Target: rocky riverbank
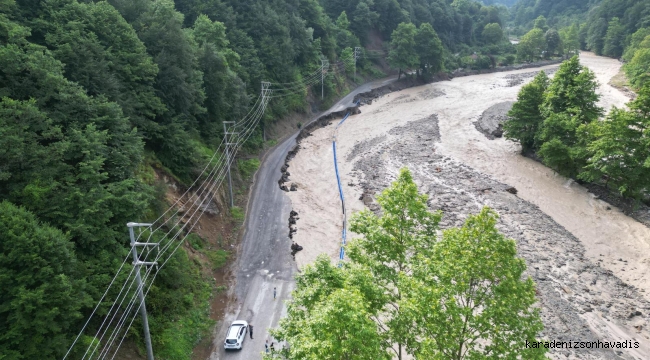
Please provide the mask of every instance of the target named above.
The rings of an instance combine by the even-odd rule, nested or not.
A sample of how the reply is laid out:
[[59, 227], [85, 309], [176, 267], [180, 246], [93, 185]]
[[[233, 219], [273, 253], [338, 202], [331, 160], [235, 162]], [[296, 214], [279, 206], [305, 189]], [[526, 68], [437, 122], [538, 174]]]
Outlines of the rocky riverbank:
[[631, 340], [639, 341], [643, 347], [639, 349], [604, 350], [600, 349], [563, 349], [551, 351], [550, 355], [582, 359], [641, 359], [650, 352], [650, 333], [648, 329], [650, 318], [650, 303], [641, 296], [639, 290], [620, 280], [609, 271], [585, 257], [585, 248], [578, 239], [535, 206], [508, 191], [510, 187], [436, 152], [436, 144], [440, 138], [438, 120], [435, 115], [391, 129], [388, 135], [357, 143], [347, 159], [354, 162], [354, 176], [362, 180], [358, 185], [368, 198], [390, 185], [401, 166], [410, 168], [421, 191], [429, 195], [429, 205], [432, 210], [442, 210], [444, 214], [441, 224], [443, 228], [460, 226], [468, 214], [476, 213], [486, 204], [500, 214], [499, 230], [516, 241], [519, 255], [525, 259], [528, 267], [526, 274], [536, 282], [539, 304], [545, 329], [541, 336], [548, 340], [564, 341]]

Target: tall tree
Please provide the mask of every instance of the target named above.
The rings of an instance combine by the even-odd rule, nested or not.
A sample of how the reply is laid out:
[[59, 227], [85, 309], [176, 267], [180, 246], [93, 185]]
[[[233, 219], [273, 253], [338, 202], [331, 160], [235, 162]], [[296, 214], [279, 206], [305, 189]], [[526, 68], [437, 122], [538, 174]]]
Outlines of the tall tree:
[[645, 39], [648, 39], [647, 44], [650, 49], [650, 38], [647, 37], [650, 36], [650, 27], [645, 27], [647, 28], [642, 28], [637, 30], [636, 32], [629, 36], [629, 40], [623, 55], [623, 59], [628, 62], [631, 61], [634, 56], [635, 52], [639, 49], [642, 42], [646, 42]]
[[615, 17], [609, 22], [604, 42], [603, 53], [606, 56], [617, 58], [623, 54], [623, 50], [625, 45], [625, 37], [626, 35], [624, 26], [620, 22], [619, 18]]
[[[276, 339], [287, 341], [291, 344], [290, 348], [280, 351], [285, 359], [391, 359], [386, 349], [388, 345], [379, 331], [377, 325], [372, 319], [376, 317], [378, 309], [363, 291], [367, 286], [363, 286], [364, 282], [374, 289], [369, 273], [360, 274], [348, 266], [341, 268], [332, 265], [330, 259], [324, 255], [320, 255], [313, 265], [308, 265], [296, 279], [296, 288], [292, 294], [292, 300], [288, 303], [287, 316], [281, 320], [279, 328], [271, 332]], [[276, 355], [272, 354], [265, 357], [270, 359]]]
[[583, 134], [586, 125], [596, 120], [602, 115], [603, 111], [597, 104], [599, 96], [596, 92], [598, 85], [593, 72], [579, 63], [578, 57], [575, 56], [562, 64], [551, 81], [545, 95], [545, 100], [541, 107], [544, 118], [539, 134], [540, 147], [539, 154], [546, 165], [567, 176], [577, 176], [586, 163], [587, 155], [586, 151], [587, 139]]
[[90, 305], [90, 298], [85, 288], [85, 281], [81, 279], [80, 266], [76, 259], [72, 243], [64, 233], [46, 224], [39, 223], [34, 214], [7, 201], [1, 201], [0, 206], [0, 292], [0, 352], [3, 359], [19, 360], [38, 359], [56, 359], [62, 357], [71, 340], [70, 332], [82, 316], [81, 310]]
[[423, 72], [430, 73], [436, 73], [442, 69], [443, 61], [443, 53], [444, 49], [441, 41], [434, 29], [429, 23], [422, 23], [418, 29], [415, 38], [415, 50], [420, 62], [420, 67]]
[[414, 24], [410, 23], [401, 23], [393, 32], [391, 36], [390, 50], [388, 60], [392, 67], [399, 69], [398, 79], [400, 78], [403, 70], [409, 69], [415, 67], [419, 61], [415, 47], [416, 49], [415, 37], [417, 30]]
[[348, 253], [350, 260], [368, 269], [378, 286], [383, 289], [385, 296], [385, 314], [381, 318], [381, 328], [387, 328], [386, 334], [390, 342], [397, 344], [396, 357], [402, 360], [402, 351], [407, 343], [412, 341], [413, 332], [410, 323], [404, 320], [405, 313], [398, 304], [410, 296], [403, 278], [413, 272], [413, 256], [420, 253], [428, 253], [433, 246], [441, 214], [427, 210], [427, 195], [420, 195], [408, 169], [402, 169], [397, 180], [376, 199], [384, 211], [380, 217], [367, 210], [357, 213], [351, 221], [351, 231], [364, 236], [350, 243]]
[[606, 35], [608, 24], [604, 18], [600, 18], [596, 20], [597, 21], [589, 26], [587, 34], [586, 43], [586, 47], [598, 55], [601, 55], [603, 50], [604, 44], [604, 40]]
[[482, 36], [483, 40], [489, 44], [495, 44], [499, 42], [503, 39], [503, 31], [501, 27], [498, 23], [489, 23], [485, 25], [485, 26], [482, 32]]
[[638, 97], [628, 105], [629, 111], [616, 108], [612, 109], [605, 120], [592, 123], [589, 133], [594, 139], [588, 146], [589, 160], [584, 172], [580, 174], [581, 178], [588, 181], [602, 181], [619, 191], [622, 195], [637, 198], [650, 189], [648, 181], [650, 177], [650, 141], [648, 136], [650, 132], [650, 84], [646, 84], [639, 92]]
[[562, 52], [562, 42], [559, 33], [554, 29], [550, 29], [545, 33], [546, 51], [545, 55], [548, 58]]
[[518, 95], [517, 100], [508, 113], [508, 120], [503, 124], [505, 138], [512, 140], [519, 141], [522, 147], [522, 152], [533, 150], [537, 150], [536, 139], [539, 136], [538, 131], [544, 119], [542, 114], [541, 107], [544, 101], [545, 92], [548, 87], [548, 77], [544, 71], [540, 71], [531, 83], [523, 86]]
[[641, 48], [636, 51], [634, 56], [630, 62], [624, 68], [630, 82], [635, 88], [640, 89], [646, 84], [650, 82], [650, 48]]
[[535, 341], [538, 334], [543, 328], [538, 308], [533, 307], [535, 301], [535, 285], [530, 277], [521, 278], [526, 268], [524, 260], [517, 257], [515, 241], [500, 234], [496, 228], [498, 215], [487, 207], [478, 214], [469, 216], [462, 228], [445, 230], [440, 241], [435, 244], [431, 253], [420, 253], [416, 255], [417, 263], [412, 279], [412, 295], [400, 301], [400, 305], [410, 317], [411, 321], [416, 324], [415, 337], [421, 341], [413, 345], [416, 358], [439, 359], [513, 358], [545, 359], [546, 348], [526, 348], [523, 341]]
[[576, 24], [572, 24], [570, 27], [566, 28], [560, 30], [560, 35], [563, 51], [565, 56], [571, 56], [578, 55], [580, 49], [579, 30], [578, 26]]
[[535, 28], [531, 30], [521, 38], [517, 48], [517, 54], [518, 58], [522, 61], [531, 61], [538, 60], [542, 56], [542, 52], [546, 49], [546, 42], [544, 37], [544, 33], [541, 29]]
[[540, 15], [534, 22], [534, 27], [535, 29], [539, 29], [544, 33], [549, 30], [549, 28], [547, 24], [547, 20], [544, 16]]

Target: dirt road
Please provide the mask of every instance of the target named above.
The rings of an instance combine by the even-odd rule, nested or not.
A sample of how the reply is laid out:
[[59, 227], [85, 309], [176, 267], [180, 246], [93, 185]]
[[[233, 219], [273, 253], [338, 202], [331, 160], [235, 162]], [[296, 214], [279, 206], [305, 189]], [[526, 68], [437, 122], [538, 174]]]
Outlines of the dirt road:
[[[432, 208], [444, 210], [443, 227], [458, 226], [469, 213], [476, 213], [484, 204], [495, 208], [501, 216], [500, 229], [518, 242], [519, 254], [527, 261], [529, 274], [537, 282], [545, 330], [542, 336], [548, 339], [580, 341], [603, 340], [635, 340], [641, 343], [641, 348], [616, 351], [591, 349], [554, 351], [553, 356], [584, 359], [607, 358], [646, 359], [650, 353], [650, 302], [650, 229], [600, 200], [572, 181], [558, 175], [541, 164], [519, 155], [519, 146], [502, 138], [491, 140], [477, 130], [473, 124], [486, 109], [507, 101], [514, 101], [521, 86], [531, 80], [535, 71], [522, 70], [465, 77], [401, 91], [386, 95], [361, 108], [361, 114], [350, 117], [338, 131], [337, 149], [347, 208], [352, 212], [368, 206], [373, 210], [372, 195], [387, 186], [402, 166], [409, 166], [422, 190], [430, 195]], [[291, 162], [292, 181], [299, 185], [299, 191], [290, 194], [294, 209], [301, 214], [294, 239], [308, 250], [295, 256], [300, 266], [310, 262], [322, 251], [336, 258], [340, 234], [340, 213], [332, 160], [331, 141], [334, 124], [314, 132], [300, 144], [302, 149]], [[624, 106], [627, 97], [606, 83], [620, 68], [618, 61], [583, 52], [580, 61], [594, 71], [600, 84], [601, 107]], [[504, 190], [513, 185], [518, 191], [516, 196]], [[557, 65], [545, 68], [552, 71]]]

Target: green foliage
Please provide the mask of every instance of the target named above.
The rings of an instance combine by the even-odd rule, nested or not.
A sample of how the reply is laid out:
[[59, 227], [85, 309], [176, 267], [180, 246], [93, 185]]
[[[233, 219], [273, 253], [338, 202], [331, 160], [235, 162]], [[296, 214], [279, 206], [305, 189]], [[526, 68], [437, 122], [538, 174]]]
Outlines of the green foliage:
[[482, 37], [485, 42], [489, 44], [494, 44], [500, 42], [503, 38], [503, 31], [501, 27], [498, 23], [490, 23], [485, 25], [482, 32]]
[[535, 140], [539, 137], [538, 132], [544, 119], [540, 108], [544, 100], [549, 81], [545, 71], [540, 71], [531, 83], [523, 86], [518, 95], [517, 102], [514, 103], [508, 114], [508, 119], [503, 126], [505, 139], [519, 141], [522, 147], [522, 151], [539, 150]]
[[650, 48], [641, 48], [636, 51], [634, 56], [630, 62], [624, 66], [626, 74], [631, 84], [636, 88], [642, 88], [646, 84], [650, 82]]
[[419, 59], [421, 71], [428, 73], [436, 73], [442, 70], [443, 66], [443, 55], [444, 49], [441, 41], [437, 34], [430, 24], [426, 23], [422, 23], [418, 29], [414, 37], [415, 45], [415, 50]]
[[623, 195], [635, 198], [639, 198], [650, 189], [648, 182], [650, 175], [650, 141], [648, 137], [650, 133], [650, 84], [646, 84], [641, 90], [638, 97], [628, 105], [629, 110], [613, 108], [604, 121], [595, 122], [591, 124], [590, 135], [594, 140], [588, 145], [589, 159], [588, 164], [580, 175], [582, 179], [589, 181], [599, 181], [603, 180]]
[[539, 154], [544, 163], [564, 175], [576, 177], [586, 162], [586, 144], [587, 140], [583, 133], [586, 125], [598, 119], [604, 111], [596, 105], [600, 96], [595, 92], [598, 86], [593, 72], [579, 63], [578, 57], [575, 56], [562, 64], [551, 81], [545, 95], [544, 102], [541, 107], [544, 120], [540, 128], [538, 140], [540, 143]]
[[603, 55], [611, 57], [617, 58], [621, 56], [623, 52], [625, 37], [625, 29], [618, 18], [614, 17], [609, 22], [605, 38], [604, 40]]
[[[283, 349], [281, 355], [287, 359], [344, 359], [348, 358], [363, 359], [391, 359], [386, 349], [386, 344], [371, 317], [377, 313], [363, 295], [361, 290], [355, 286], [355, 276], [342, 269], [332, 265], [328, 257], [321, 254], [313, 265], [308, 265], [296, 278], [296, 288], [292, 295], [292, 300], [288, 305], [287, 317], [281, 319], [279, 329], [272, 330], [272, 335], [277, 339], [286, 339], [291, 341], [290, 349]], [[274, 355], [266, 355], [264, 359], [271, 359]]]
[[478, 215], [470, 215], [461, 228], [445, 230], [440, 241], [435, 244], [431, 252], [417, 254], [418, 265], [411, 279], [414, 293], [407, 299], [401, 300], [400, 305], [416, 325], [416, 336], [422, 340], [413, 344], [414, 354], [419, 358], [471, 359], [484, 357], [505, 358], [544, 359], [547, 349], [525, 349], [522, 340], [534, 341], [543, 327], [538, 309], [533, 307], [535, 301], [535, 284], [529, 276], [522, 281], [522, 274], [526, 268], [525, 261], [517, 257], [515, 241], [500, 234], [496, 228], [497, 214], [486, 206]]
[[234, 206], [230, 209], [230, 210], [232, 218], [236, 221], [239, 222], [243, 222], [245, 218], [245, 212], [240, 207]]
[[542, 55], [542, 53], [546, 48], [546, 41], [544, 37], [544, 32], [538, 28], [534, 28], [521, 38], [517, 48], [517, 56], [520, 61], [532, 61], [539, 60]]
[[572, 24], [571, 26], [560, 30], [559, 35], [560, 33], [561, 43], [565, 55], [570, 56], [578, 55], [580, 49], [579, 28], [576, 24]]
[[415, 67], [418, 63], [419, 60], [416, 51], [415, 37], [417, 30], [414, 24], [410, 23], [401, 23], [393, 32], [391, 36], [390, 49], [388, 60], [392, 67], [399, 69], [400, 75], [401, 76], [402, 71]]
[[[366, 210], [353, 216], [352, 230], [364, 237], [352, 241], [348, 246], [349, 261], [335, 267], [326, 255], [322, 255], [297, 276], [296, 287], [288, 304], [287, 317], [281, 320], [279, 329], [270, 331], [276, 339], [288, 341], [292, 346], [280, 355], [287, 359], [391, 359], [403, 351], [415, 358], [439, 359], [471, 359], [485, 356], [542, 359], [545, 349], [525, 349], [521, 339], [534, 340], [543, 327], [538, 310], [532, 307], [535, 301], [535, 286], [530, 278], [523, 280], [524, 260], [516, 258], [515, 242], [498, 233], [496, 229], [497, 214], [486, 208], [478, 215], [469, 217], [463, 228], [446, 230], [439, 242], [436, 235], [441, 213], [428, 212], [426, 195], [420, 195], [408, 170], [402, 169], [396, 181], [377, 198], [383, 210], [381, 218]], [[469, 349], [464, 354], [458, 349]]]
[[[625, 49], [625, 51], [622, 57], [627, 62], [631, 61], [634, 56], [636, 51], [640, 48], [640, 44], [645, 41], [645, 40], [650, 34], [650, 27], [641, 28], [629, 36], [628, 37], [628, 44]], [[647, 45], [646, 48], [650, 48], [650, 44]]]
[[229, 252], [224, 250], [219, 249], [217, 250], [204, 250], [204, 252], [210, 261], [212, 266], [212, 269], [215, 270], [221, 269], [226, 264], [230, 254]]
[[544, 33], [548, 31], [549, 29], [546, 18], [542, 15], [540, 15], [534, 22], [534, 27], [535, 29], [539, 29]]
[[241, 173], [243, 178], [247, 180], [251, 178], [260, 166], [260, 161], [256, 158], [245, 160], [238, 160], [238, 168]]
[[556, 55], [562, 53], [562, 43], [561, 38], [558, 32], [554, 29], [549, 29], [545, 34], [546, 50], [545, 55], [546, 59]]
[[[167, 264], [164, 271], [159, 272], [147, 298], [147, 309], [149, 313], [149, 320], [154, 348], [154, 352], [162, 359], [190, 360], [192, 349], [202, 336], [206, 336], [214, 323], [209, 317], [212, 288], [209, 280], [202, 277], [199, 265], [189, 259], [186, 251], [177, 251]], [[141, 331], [132, 331], [132, 336], [141, 337]]]
[[76, 258], [73, 244], [65, 233], [46, 224], [39, 223], [34, 214], [7, 201], [1, 201], [0, 207], [0, 294], [0, 352], [9, 359], [53, 359], [62, 357], [71, 339], [70, 332], [76, 330], [75, 325], [82, 316], [82, 310], [92, 304], [87, 292], [85, 280], [81, 276], [82, 268]]

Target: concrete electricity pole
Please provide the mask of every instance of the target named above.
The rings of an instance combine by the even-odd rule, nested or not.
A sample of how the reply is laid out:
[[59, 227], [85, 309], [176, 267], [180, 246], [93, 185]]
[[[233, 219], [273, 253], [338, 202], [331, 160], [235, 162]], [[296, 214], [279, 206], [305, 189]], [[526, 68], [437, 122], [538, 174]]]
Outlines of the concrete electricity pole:
[[142, 243], [136, 242], [134, 232], [134, 227], [149, 227], [153, 224], [128, 222], [127, 225], [129, 232], [131, 241], [132, 253], [134, 261], [133, 264], [135, 268], [136, 279], [138, 286], [138, 296], [140, 300], [140, 312], [142, 317], [147, 355], [147, 360], [154, 360], [146, 308], [145, 303], [145, 299], [143, 291], [143, 285], [140, 272], [141, 266], [150, 266], [157, 265], [157, 262], [146, 262], [140, 261], [137, 248], [139, 247], [158, 246], [158, 243]]
[[321, 66], [321, 80], [322, 84], [321, 85], [322, 99], [324, 99], [324, 81], [325, 71], [325, 67], [329, 67], [329, 61], [327, 60], [321, 60], [322, 65]]
[[228, 132], [227, 124], [232, 125], [236, 123], [232, 121], [223, 121], [224, 132], [225, 150], [226, 156], [226, 160], [229, 189], [230, 199], [230, 207], [232, 208], [234, 205], [234, 200], [232, 187], [231, 172], [230, 150], [230, 146], [236, 144], [231, 142], [232, 137], [228, 135], [233, 135], [237, 134], [233, 132]]
[[356, 76], [357, 64], [357, 60], [361, 52], [361, 48], [359, 47], [355, 47], [354, 52], [354, 81], [356, 84]]
[[[269, 82], [262, 81], [261, 84], [261, 88], [262, 104], [266, 103], [264, 102], [271, 90], [269, 90], [271, 83]], [[262, 123], [263, 133], [263, 140], [266, 141], [266, 128], [265, 124], [263, 120], [263, 115], [262, 113], [262, 118], [260, 119]]]

